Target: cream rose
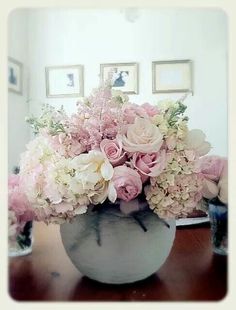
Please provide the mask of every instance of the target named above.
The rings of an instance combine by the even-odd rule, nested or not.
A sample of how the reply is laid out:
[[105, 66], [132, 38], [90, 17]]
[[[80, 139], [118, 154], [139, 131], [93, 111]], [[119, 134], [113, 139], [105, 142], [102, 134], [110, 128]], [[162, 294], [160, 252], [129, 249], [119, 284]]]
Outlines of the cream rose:
[[160, 131], [158, 127], [153, 124], [150, 120], [140, 117], [136, 117], [134, 124], [130, 124], [127, 129], [127, 134], [122, 137], [124, 150], [131, 152], [142, 152], [149, 153], [158, 152], [162, 146], [163, 140], [163, 136]]

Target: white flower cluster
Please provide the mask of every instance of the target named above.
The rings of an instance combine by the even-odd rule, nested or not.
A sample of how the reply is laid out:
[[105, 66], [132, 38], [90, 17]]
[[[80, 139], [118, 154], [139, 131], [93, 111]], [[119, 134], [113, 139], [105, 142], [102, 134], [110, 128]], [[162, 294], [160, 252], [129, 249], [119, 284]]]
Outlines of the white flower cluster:
[[44, 138], [40, 136], [28, 144], [28, 151], [25, 152], [21, 160], [21, 169], [20, 174], [22, 187], [28, 198], [30, 203], [35, 210], [38, 217], [47, 220], [48, 216], [52, 222], [52, 217], [59, 222], [67, 218], [71, 218], [77, 214], [85, 213], [89, 204], [96, 204], [104, 202], [107, 197], [113, 202], [116, 200], [116, 192], [112, 184], [111, 180], [113, 176], [113, 168], [102, 152], [94, 150], [84, 154], [71, 158], [67, 158], [60, 156], [55, 152]]

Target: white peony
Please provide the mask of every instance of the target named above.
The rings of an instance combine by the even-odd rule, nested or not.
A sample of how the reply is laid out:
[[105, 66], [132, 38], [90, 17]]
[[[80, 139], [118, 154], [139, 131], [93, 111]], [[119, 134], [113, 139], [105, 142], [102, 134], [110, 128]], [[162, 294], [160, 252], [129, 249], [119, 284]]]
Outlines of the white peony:
[[94, 204], [103, 203], [108, 196], [110, 201], [115, 202], [116, 198], [116, 192], [110, 180], [112, 179], [114, 170], [112, 166], [108, 160], [102, 152], [96, 150], [92, 150], [88, 153], [82, 154], [72, 159], [72, 165], [75, 171], [75, 174], [72, 186], [72, 190], [76, 192], [79, 195], [84, 195], [86, 194], [90, 202]]
[[127, 134], [122, 137], [123, 143], [123, 147], [126, 151], [131, 152], [143, 152], [147, 153], [158, 152], [162, 146], [163, 140], [163, 136], [158, 127], [153, 124], [150, 120], [139, 117], [136, 117], [134, 124], [129, 125], [127, 129]]
[[199, 129], [194, 129], [189, 131], [185, 140], [186, 146], [187, 144], [187, 149], [194, 149], [197, 154], [197, 155], [201, 156], [205, 155], [210, 151], [211, 147], [211, 146], [209, 142], [205, 141], [206, 135]]

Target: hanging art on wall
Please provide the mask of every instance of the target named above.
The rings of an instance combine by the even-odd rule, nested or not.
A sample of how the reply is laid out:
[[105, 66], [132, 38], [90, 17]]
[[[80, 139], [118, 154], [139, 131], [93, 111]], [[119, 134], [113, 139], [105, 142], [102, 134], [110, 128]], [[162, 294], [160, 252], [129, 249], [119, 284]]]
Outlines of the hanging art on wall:
[[8, 90], [17, 94], [22, 95], [23, 93], [23, 64], [20, 62], [10, 57], [8, 59]]
[[109, 77], [109, 74], [112, 74], [111, 78], [113, 87], [113, 89], [120, 90], [124, 93], [129, 94], [138, 94], [138, 63], [111, 63], [107, 64], [101, 64], [100, 67], [100, 74], [101, 80], [102, 82], [106, 81]]
[[152, 62], [152, 93], [178, 93], [183, 92], [181, 93], [189, 92], [193, 93], [192, 72], [192, 60], [173, 60], [171, 61], [156, 61]]
[[46, 77], [46, 93], [47, 97], [51, 98], [74, 97], [82, 97], [84, 92], [83, 69], [83, 65], [73, 65], [71, 66], [56, 66], [46, 67], [45, 71]]

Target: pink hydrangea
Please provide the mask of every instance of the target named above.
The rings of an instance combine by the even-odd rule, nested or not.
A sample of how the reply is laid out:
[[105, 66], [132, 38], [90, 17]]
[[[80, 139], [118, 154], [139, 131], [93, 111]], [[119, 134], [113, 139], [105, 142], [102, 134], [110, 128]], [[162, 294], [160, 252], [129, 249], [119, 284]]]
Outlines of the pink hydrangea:
[[170, 178], [171, 174], [165, 171], [160, 177], [156, 178], [151, 178], [151, 185], [148, 185], [145, 189], [146, 197], [150, 207], [156, 213], [162, 218], [172, 218], [185, 217], [193, 211], [197, 206], [199, 202], [202, 198], [202, 175], [193, 173], [191, 174], [179, 174]]

